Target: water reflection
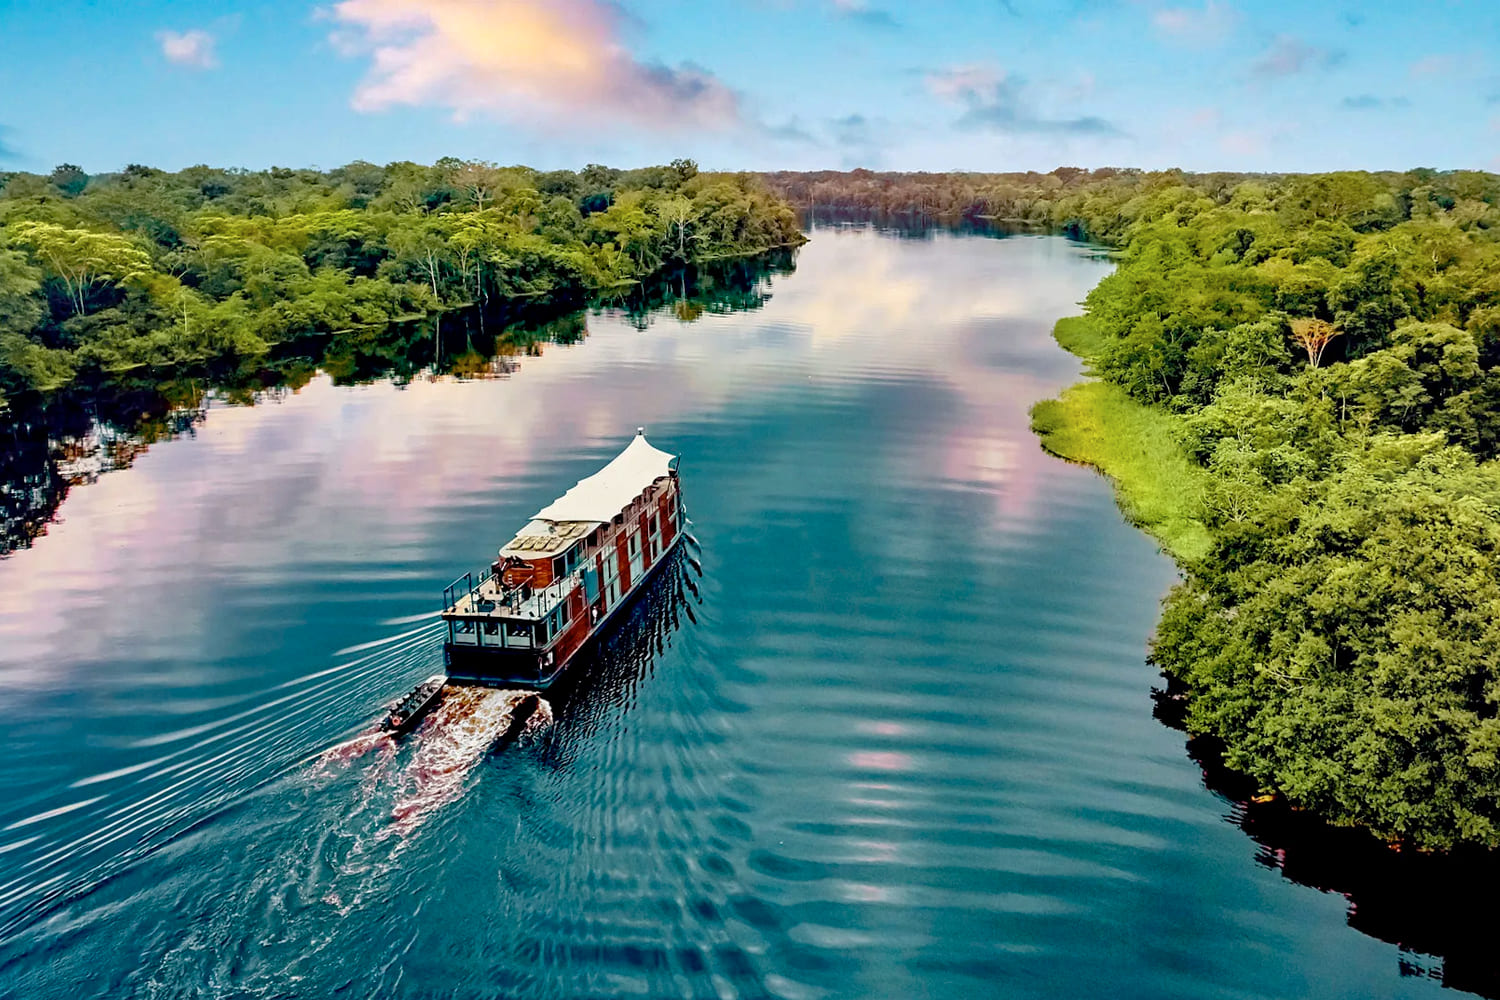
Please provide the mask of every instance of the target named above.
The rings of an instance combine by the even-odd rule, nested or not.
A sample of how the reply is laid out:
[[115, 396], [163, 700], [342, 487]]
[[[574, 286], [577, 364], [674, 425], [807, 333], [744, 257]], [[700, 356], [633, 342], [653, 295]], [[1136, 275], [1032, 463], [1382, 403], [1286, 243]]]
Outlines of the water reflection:
[[[522, 357], [539, 355], [546, 345], [573, 345], [587, 338], [589, 309], [556, 314], [513, 303], [484, 311], [472, 310], [443, 319], [359, 330], [280, 345], [269, 357], [235, 367], [218, 366], [199, 373], [156, 380], [132, 376], [102, 384], [81, 386], [59, 393], [44, 406], [19, 404], [0, 419], [0, 558], [32, 545], [46, 531], [71, 489], [96, 481], [100, 475], [128, 467], [153, 444], [195, 430], [215, 405], [248, 405], [277, 400], [304, 387], [321, 372], [341, 386], [388, 380], [400, 385], [420, 377], [505, 378], [517, 372]], [[593, 307], [618, 313], [642, 331], [664, 311], [684, 323], [730, 312], [759, 309], [770, 298], [769, 279], [795, 271], [795, 252], [780, 250], [758, 257], [729, 259], [700, 266], [670, 268], [649, 282], [611, 293]]]
[[[1447, 987], [1491, 998], [1500, 997], [1500, 962], [1495, 955], [1493, 927], [1479, 915], [1500, 892], [1500, 858], [1491, 852], [1465, 850], [1443, 855], [1396, 851], [1362, 830], [1335, 827], [1288, 806], [1283, 799], [1261, 799], [1255, 780], [1223, 766], [1223, 745], [1211, 737], [1188, 738], [1187, 754], [1202, 770], [1205, 785], [1229, 804], [1228, 820], [1256, 842], [1255, 863], [1297, 884], [1345, 898], [1348, 926], [1397, 948], [1400, 976], [1432, 979]], [[1154, 693], [1156, 719], [1174, 729], [1184, 732], [1181, 697], [1175, 685], [1170, 684]]]
[[1003, 238], [1024, 234], [1037, 234], [1040, 229], [971, 214], [956, 221], [945, 221], [934, 215], [916, 210], [897, 212], [873, 212], [861, 209], [819, 206], [803, 212], [803, 217], [809, 228], [841, 228], [872, 229], [882, 234], [905, 240], [930, 241], [941, 235], [958, 235]]

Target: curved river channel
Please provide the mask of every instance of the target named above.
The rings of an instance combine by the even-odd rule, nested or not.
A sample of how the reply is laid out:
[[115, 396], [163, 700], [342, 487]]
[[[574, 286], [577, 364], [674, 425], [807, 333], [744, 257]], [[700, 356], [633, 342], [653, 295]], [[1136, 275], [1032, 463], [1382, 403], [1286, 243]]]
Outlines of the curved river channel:
[[[325, 378], [252, 406], [212, 405], [204, 419], [69, 495], [44, 535], [0, 562], [0, 996], [214, 997], [1346, 997], [1442, 995], [1494, 981], [1484, 952], [1402, 913], [1362, 927], [1360, 872], [1298, 874], [1244, 823], [1242, 806], [1208, 788], [1180, 733], [1156, 721], [1146, 643], [1175, 567], [1119, 515], [1106, 480], [1043, 454], [1028, 427], [1028, 406], [1079, 378], [1079, 367], [1048, 335], [1110, 265], [1068, 240], [825, 228], [751, 311], [662, 310], [641, 326], [607, 310], [587, 316], [587, 337], [496, 364], [497, 377], [337, 387]], [[399, 744], [360, 739], [387, 704], [440, 667], [437, 607], [445, 583], [484, 562], [529, 515], [622, 448], [638, 425], [680, 461], [703, 566], [674, 565], [551, 702], [553, 720], [508, 733], [510, 701], [470, 692]]]

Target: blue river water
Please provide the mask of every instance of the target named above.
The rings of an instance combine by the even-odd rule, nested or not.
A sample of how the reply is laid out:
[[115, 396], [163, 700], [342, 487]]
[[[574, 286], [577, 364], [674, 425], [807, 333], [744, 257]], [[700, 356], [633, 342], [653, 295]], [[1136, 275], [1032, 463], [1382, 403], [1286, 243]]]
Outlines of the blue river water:
[[[1045, 455], [1028, 429], [1028, 408], [1081, 376], [1048, 332], [1108, 270], [1107, 260], [1063, 238], [889, 233], [858, 227], [819, 229], [759, 309], [657, 313], [644, 325], [607, 310], [588, 315], [586, 338], [494, 364], [491, 377], [337, 386], [324, 377], [251, 405], [213, 405], [200, 423], [69, 494], [44, 535], [0, 564], [0, 996], [198, 997], [1366, 997], [1441, 994], [1444, 959], [1359, 930], [1351, 899], [1291, 879], [1240, 826], [1236, 804], [1207, 788], [1179, 733], [1155, 721], [1146, 643], [1175, 566], [1121, 517], [1103, 478]], [[506, 706], [477, 692], [457, 699], [401, 744], [361, 740], [384, 706], [441, 666], [438, 599], [451, 578], [482, 565], [527, 516], [616, 453], [638, 426], [681, 459], [683, 489], [702, 547], [702, 574], [676, 563], [555, 695], [553, 723], [501, 742]]]

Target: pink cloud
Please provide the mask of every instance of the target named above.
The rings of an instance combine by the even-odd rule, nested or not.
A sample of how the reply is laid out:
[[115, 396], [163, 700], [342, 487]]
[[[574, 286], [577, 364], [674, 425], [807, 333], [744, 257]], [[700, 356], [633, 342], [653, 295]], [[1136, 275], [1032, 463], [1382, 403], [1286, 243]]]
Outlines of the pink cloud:
[[1194, 45], [1217, 45], [1226, 39], [1238, 20], [1238, 13], [1229, 5], [1212, 0], [1208, 0], [1202, 7], [1163, 7], [1152, 13], [1152, 22], [1159, 34], [1177, 42]]
[[1235, 156], [1252, 157], [1265, 154], [1269, 148], [1269, 137], [1261, 132], [1249, 130], [1237, 130], [1226, 134], [1220, 138], [1219, 145], [1222, 150]]
[[993, 67], [980, 64], [969, 64], [945, 69], [927, 74], [925, 80], [928, 90], [936, 96], [950, 100], [972, 95], [991, 92], [1004, 81], [1006, 75]]
[[182, 32], [163, 30], [157, 34], [163, 56], [170, 62], [177, 65], [195, 69], [210, 69], [218, 65], [215, 49], [215, 37], [206, 31], [195, 29]]
[[345, 0], [332, 8], [332, 16], [342, 26], [333, 39], [340, 52], [369, 54], [372, 65], [351, 100], [356, 110], [377, 111], [400, 105], [433, 105], [450, 108], [459, 119], [474, 113], [489, 113], [542, 126], [555, 126], [561, 114], [569, 121], [620, 122], [668, 130], [693, 127], [721, 128], [737, 124], [741, 118], [738, 95], [711, 74], [687, 63], [674, 67], [638, 60], [621, 42], [622, 15], [618, 8], [602, 0]]
[[1417, 79], [1443, 76], [1455, 73], [1459, 68], [1459, 61], [1455, 56], [1446, 54], [1437, 54], [1428, 56], [1414, 61], [1409, 65], [1409, 73], [1412, 78]]

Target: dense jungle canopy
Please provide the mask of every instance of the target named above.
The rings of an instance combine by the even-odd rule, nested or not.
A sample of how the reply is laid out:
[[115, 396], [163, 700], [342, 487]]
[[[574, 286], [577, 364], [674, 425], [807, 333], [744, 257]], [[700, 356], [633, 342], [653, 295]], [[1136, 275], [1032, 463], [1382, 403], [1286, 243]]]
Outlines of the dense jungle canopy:
[[691, 161], [627, 171], [600, 166], [547, 172], [446, 158], [434, 165], [353, 163], [334, 170], [227, 170], [198, 166], [172, 174], [135, 164], [117, 173], [90, 176], [77, 166], [63, 164], [47, 175], [0, 172], [0, 400], [38, 396], [80, 381], [98, 382], [129, 373], [178, 371], [211, 362], [255, 360], [301, 338], [361, 337], [396, 323], [461, 310], [489, 311], [519, 304], [572, 308], [599, 297], [621, 297], [662, 271], [796, 244], [801, 238], [793, 211], [751, 175], [701, 174]]

